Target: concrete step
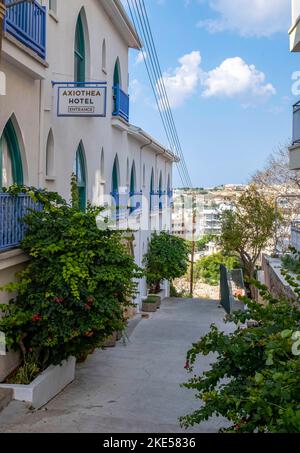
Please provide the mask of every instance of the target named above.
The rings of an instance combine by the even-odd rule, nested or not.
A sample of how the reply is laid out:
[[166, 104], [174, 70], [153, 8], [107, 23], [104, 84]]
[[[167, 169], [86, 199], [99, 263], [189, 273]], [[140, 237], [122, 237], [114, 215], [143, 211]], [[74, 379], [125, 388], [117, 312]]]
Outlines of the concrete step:
[[12, 399], [13, 395], [13, 391], [10, 389], [0, 389], [0, 412], [6, 407], [7, 407], [10, 402]]

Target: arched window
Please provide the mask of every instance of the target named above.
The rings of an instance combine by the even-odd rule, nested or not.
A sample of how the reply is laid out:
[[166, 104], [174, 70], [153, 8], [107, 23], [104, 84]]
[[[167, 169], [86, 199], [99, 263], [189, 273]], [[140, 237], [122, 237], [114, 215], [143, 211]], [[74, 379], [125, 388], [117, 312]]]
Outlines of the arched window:
[[171, 201], [172, 193], [171, 189], [170, 174], [168, 174], [167, 189], [167, 194], [168, 206], [172, 205], [171, 204]]
[[100, 169], [100, 175], [101, 183], [103, 184], [105, 181], [105, 164], [104, 155], [104, 151], [103, 147], [101, 152]]
[[20, 149], [16, 133], [13, 124], [11, 120], [9, 120], [6, 125], [4, 129], [3, 133], [0, 139], [0, 187], [8, 187], [14, 183], [19, 184], [23, 184], [23, 173]]
[[150, 211], [152, 211], [154, 207], [153, 199], [154, 195], [154, 170], [152, 169], [150, 184]]
[[114, 69], [114, 77], [113, 82], [114, 86], [120, 86], [121, 88], [121, 78], [120, 63], [119, 58], [117, 58]]
[[159, 194], [158, 192], [159, 198], [159, 209], [162, 210], [163, 208], [163, 185], [162, 172], [160, 172], [159, 183]]
[[129, 189], [130, 181], [130, 175], [129, 162], [129, 158], [127, 158], [126, 169], [126, 181], [127, 189]]
[[78, 17], [76, 27], [75, 36], [74, 59], [74, 82], [84, 82], [85, 80], [86, 61], [85, 54], [85, 46], [84, 31], [81, 13]]
[[106, 42], [104, 38], [102, 45], [102, 70], [106, 75], [107, 69], [107, 63], [106, 59], [107, 61], [106, 52]]
[[77, 184], [79, 197], [79, 202], [80, 208], [81, 210], [85, 210], [86, 206], [86, 198], [87, 200], [86, 191], [86, 171], [84, 154], [84, 150], [82, 144], [80, 144], [77, 149], [74, 168], [74, 172], [76, 176], [77, 180]]
[[46, 177], [53, 178], [55, 173], [54, 170], [54, 139], [52, 129], [50, 129], [48, 136], [46, 148]]
[[133, 212], [136, 208], [135, 196], [136, 194], [136, 172], [135, 163], [133, 162], [131, 170], [130, 183], [130, 212]]
[[116, 155], [113, 166], [112, 175], [112, 190], [111, 194], [113, 197], [115, 201], [116, 213], [116, 217], [118, 220], [120, 207], [119, 192], [120, 179], [119, 174], [120, 176], [119, 169], [119, 165], [118, 156]]

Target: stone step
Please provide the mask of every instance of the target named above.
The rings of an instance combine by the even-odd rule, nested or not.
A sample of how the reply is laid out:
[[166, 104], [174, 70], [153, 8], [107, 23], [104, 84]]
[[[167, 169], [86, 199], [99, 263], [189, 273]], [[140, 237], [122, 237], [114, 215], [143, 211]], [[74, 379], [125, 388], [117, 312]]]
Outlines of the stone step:
[[6, 407], [7, 407], [11, 400], [12, 400], [13, 394], [13, 390], [9, 389], [0, 389], [0, 412]]

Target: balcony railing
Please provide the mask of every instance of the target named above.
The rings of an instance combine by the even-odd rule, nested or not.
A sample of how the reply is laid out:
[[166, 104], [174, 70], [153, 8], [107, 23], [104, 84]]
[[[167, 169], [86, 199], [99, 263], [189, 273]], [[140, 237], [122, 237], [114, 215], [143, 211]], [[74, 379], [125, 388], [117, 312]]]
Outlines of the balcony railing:
[[[24, 2], [11, 7], [7, 9], [4, 24], [4, 31], [9, 33], [26, 46], [35, 52], [45, 61], [46, 55], [46, 8], [41, 6], [36, 0], [32, 3]], [[6, 0], [6, 5], [10, 4], [13, 0]]]
[[12, 196], [5, 193], [0, 193], [0, 252], [6, 250], [19, 246], [20, 243], [24, 237], [26, 230], [26, 225], [22, 222], [22, 218], [29, 213], [29, 209], [42, 210], [41, 205], [33, 201], [31, 197], [27, 195]]
[[293, 144], [295, 144], [300, 143], [300, 101], [297, 102], [297, 103], [293, 105]]
[[128, 205], [129, 213], [131, 214], [138, 215], [141, 213], [142, 209], [142, 191], [138, 192], [130, 192], [129, 195], [129, 207]]
[[117, 85], [113, 87], [114, 97], [114, 107], [113, 116], [118, 116], [122, 117], [125, 121], [129, 122], [129, 95], [124, 92], [120, 87], [121, 86]]
[[292, 222], [291, 229], [291, 246], [300, 252], [300, 222], [298, 221], [294, 221], [296, 222]]

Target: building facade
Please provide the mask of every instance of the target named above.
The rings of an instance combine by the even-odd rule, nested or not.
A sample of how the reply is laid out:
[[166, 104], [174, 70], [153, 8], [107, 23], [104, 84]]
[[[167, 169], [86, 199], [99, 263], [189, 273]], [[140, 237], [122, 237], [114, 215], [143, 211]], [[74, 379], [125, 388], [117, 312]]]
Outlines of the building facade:
[[[4, 96], [0, 96], [0, 188], [16, 183], [45, 188], [59, 192], [65, 199], [70, 200], [70, 181], [72, 173], [76, 174], [81, 206], [83, 210], [88, 200], [94, 205], [104, 205], [117, 226], [124, 228], [131, 227], [135, 230], [133, 250], [137, 264], [141, 265], [152, 230], [171, 229], [172, 167], [177, 157], [144, 131], [130, 123], [130, 102], [128, 94], [129, 79], [128, 72], [128, 52], [130, 48], [139, 50], [141, 45], [135, 30], [119, 0], [36, 0], [32, 3], [25, 2], [9, 8], [11, 0], [7, 1], [0, 69], [2, 80], [6, 79]], [[0, 285], [13, 279], [15, 274], [26, 262], [26, 258], [17, 247], [18, 240], [9, 230], [7, 203], [0, 193], [0, 281]], [[88, 108], [86, 91], [81, 95], [86, 87], [91, 90], [99, 90], [104, 98], [102, 116], [78, 115], [59, 116], [58, 95], [59, 88], [67, 90], [70, 100], [78, 99]], [[146, 283], [144, 279], [139, 285], [139, 292], [136, 302], [138, 307], [147, 293]], [[8, 295], [1, 293], [0, 302], [7, 301]], [[78, 92], [72, 99], [71, 90]]]
[[[292, 143], [289, 149], [290, 157], [290, 170], [300, 170], [300, 95], [299, 97], [299, 101], [294, 104], [293, 109], [293, 124]], [[292, 24], [289, 30], [290, 42], [290, 52], [300, 52], [300, 0], [292, 0], [291, 4], [292, 6]], [[295, 80], [297, 87], [295, 87], [295, 91], [299, 86], [299, 75]]]

